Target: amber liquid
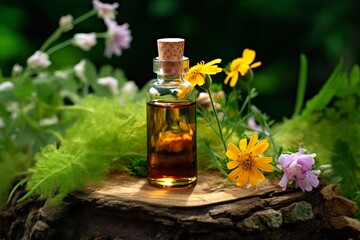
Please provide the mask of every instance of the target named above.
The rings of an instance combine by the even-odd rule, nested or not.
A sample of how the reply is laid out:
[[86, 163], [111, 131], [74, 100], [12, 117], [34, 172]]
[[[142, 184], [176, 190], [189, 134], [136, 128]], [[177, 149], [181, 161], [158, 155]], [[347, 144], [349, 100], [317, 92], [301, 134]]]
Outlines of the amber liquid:
[[147, 103], [147, 133], [148, 155], [147, 161], [148, 171], [148, 182], [155, 186], [169, 189], [188, 188], [195, 186], [197, 177], [196, 148], [196, 106], [194, 102], [188, 101], [177, 101], [171, 102], [151, 101]]

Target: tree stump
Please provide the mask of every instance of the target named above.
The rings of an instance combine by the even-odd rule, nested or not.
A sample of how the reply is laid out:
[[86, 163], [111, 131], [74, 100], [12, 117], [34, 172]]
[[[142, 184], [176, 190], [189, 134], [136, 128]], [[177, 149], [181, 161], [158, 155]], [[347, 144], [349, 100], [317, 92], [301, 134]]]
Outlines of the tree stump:
[[356, 212], [356, 205], [351, 201], [337, 195], [335, 185], [320, 186], [311, 192], [303, 192], [298, 189], [290, 189], [283, 191], [273, 182], [267, 180], [255, 187], [239, 188], [230, 184], [216, 172], [199, 173], [197, 185], [194, 189], [180, 190], [163, 190], [148, 185], [145, 178], [141, 178], [122, 173], [112, 173], [101, 186], [94, 185], [88, 186], [86, 190], [75, 192], [66, 198], [60, 206], [49, 206], [48, 202], [30, 199], [21, 203], [11, 205], [5, 210], [0, 213], [0, 239], [97, 239], [246, 239], [322, 239], [360, 239], [360, 222], [350, 217]]

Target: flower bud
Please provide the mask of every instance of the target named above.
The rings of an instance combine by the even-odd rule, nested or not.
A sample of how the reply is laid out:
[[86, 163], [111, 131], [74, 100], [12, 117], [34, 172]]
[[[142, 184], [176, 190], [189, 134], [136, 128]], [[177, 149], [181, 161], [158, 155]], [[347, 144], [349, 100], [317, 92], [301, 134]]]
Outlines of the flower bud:
[[74, 35], [74, 45], [80, 48], [85, 51], [87, 51], [89, 50], [97, 43], [96, 38], [96, 34], [94, 33], [87, 33], [89, 34], [83, 33], [78, 33]]
[[41, 51], [36, 51], [34, 54], [27, 59], [27, 64], [30, 68], [34, 69], [43, 68], [47, 68], [51, 63], [49, 59], [49, 58], [48, 54]]
[[65, 16], [62, 16], [59, 21], [59, 26], [63, 32], [67, 32], [73, 29], [73, 16], [69, 14]]

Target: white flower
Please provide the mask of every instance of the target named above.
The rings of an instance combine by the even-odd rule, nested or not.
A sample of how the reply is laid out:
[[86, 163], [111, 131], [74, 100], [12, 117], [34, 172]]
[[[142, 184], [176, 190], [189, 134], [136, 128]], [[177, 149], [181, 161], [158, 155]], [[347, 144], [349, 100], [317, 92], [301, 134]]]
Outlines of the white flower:
[[9, 81], [6, 81], [0, 84], [0, 92], [3, 91], [10, 90], [14, 88], [14, 84], [13, 83]]
[[39, 120], [39, 124], [40, 126], [44, 126], [53, 125], [59, 122], [59, 120], [57, 116], [55, 116], [51, 118], [44, 118]]
[[116, 13], [116, 8], [120, 7], [118, 3], [109, 4], [105, 3], [103, 3], [97, 0], [93, 0], [93, 6], [95, 10], [96, 10], [99, 17], [104, 18], [109, 18], [114, 19], [117, 12]]
[[72, 28], [73, 30], [73, 16], [69, 14], [65, 16], [62, 16], [59, 21], [59, 26], [63, 32], [66, 32], [71, 30]]
[[13, 67], [12, 70], [12, 75], [16, 75], [22, 72], [23, 71], [23, 67], [20, 65], [16, 63]]
[[82, 60], [77, 64], [74, 67], [75, 74], [83, 83], [87, 83], [88, 81], [88, 80], [85, 74], [85, 66], [86, 62], [84, 59]]
[[118, 92], [118, 83], [117, 79], [114, 78], [110, 76], [106, 77], [105, 77], [97, 79], [97, 83], [104, 86], [107, 86], [110, 92], [114, 95], [116, 95]]
[[12, 112], [16, 112], [19, 108], [19, 103], [12, 101], [8, 102], [5, 104], [5, 106], [7, 111]]
[[49, 58], [48, 54], [41, 51], [36, 51], [34, 54], [27, 59], [27, 63], [29, 67], [35, 69], [40, 68], [44, 68], [48, 67], [51, 63], [49, 60]]
[[96, 34], [94, 33], [87, 33], [89, 34], [83, 33], [78, 33], [74, 35], [74, 45], [82, 49], [82, 50], [87, 51], [91, 49], [97, 43], [96, 38]]
[[129, 94], [136, 94], [139, 90], [139, 89], [135, 82], [133, 81], [127, 81], [123, 87], [122, 90], [122, 92]]

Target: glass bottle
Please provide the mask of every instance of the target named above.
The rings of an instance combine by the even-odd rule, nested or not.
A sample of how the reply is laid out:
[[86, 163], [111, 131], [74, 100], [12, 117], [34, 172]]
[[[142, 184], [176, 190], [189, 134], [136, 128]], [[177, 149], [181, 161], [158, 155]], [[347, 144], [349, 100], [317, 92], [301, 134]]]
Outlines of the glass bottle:
[[158, 45], [159, 57], [153, 58], [153, 70], [157, 75], [157, 79], [153, 80], [148, 86], [147, 97], [147, 169], [148, 173], [147, 177], [149, 184], [159, 187], [169, 189], [177, 189], [190, 188], [195, 186], [197, 178], [196, 141], [196, 113], [195, 94], [192, 90], [191, 84], [184, 79], [184, 74], [188, 71], [189, 65], [189, 59], [183, 56], [184, 39], [158, 39]]

